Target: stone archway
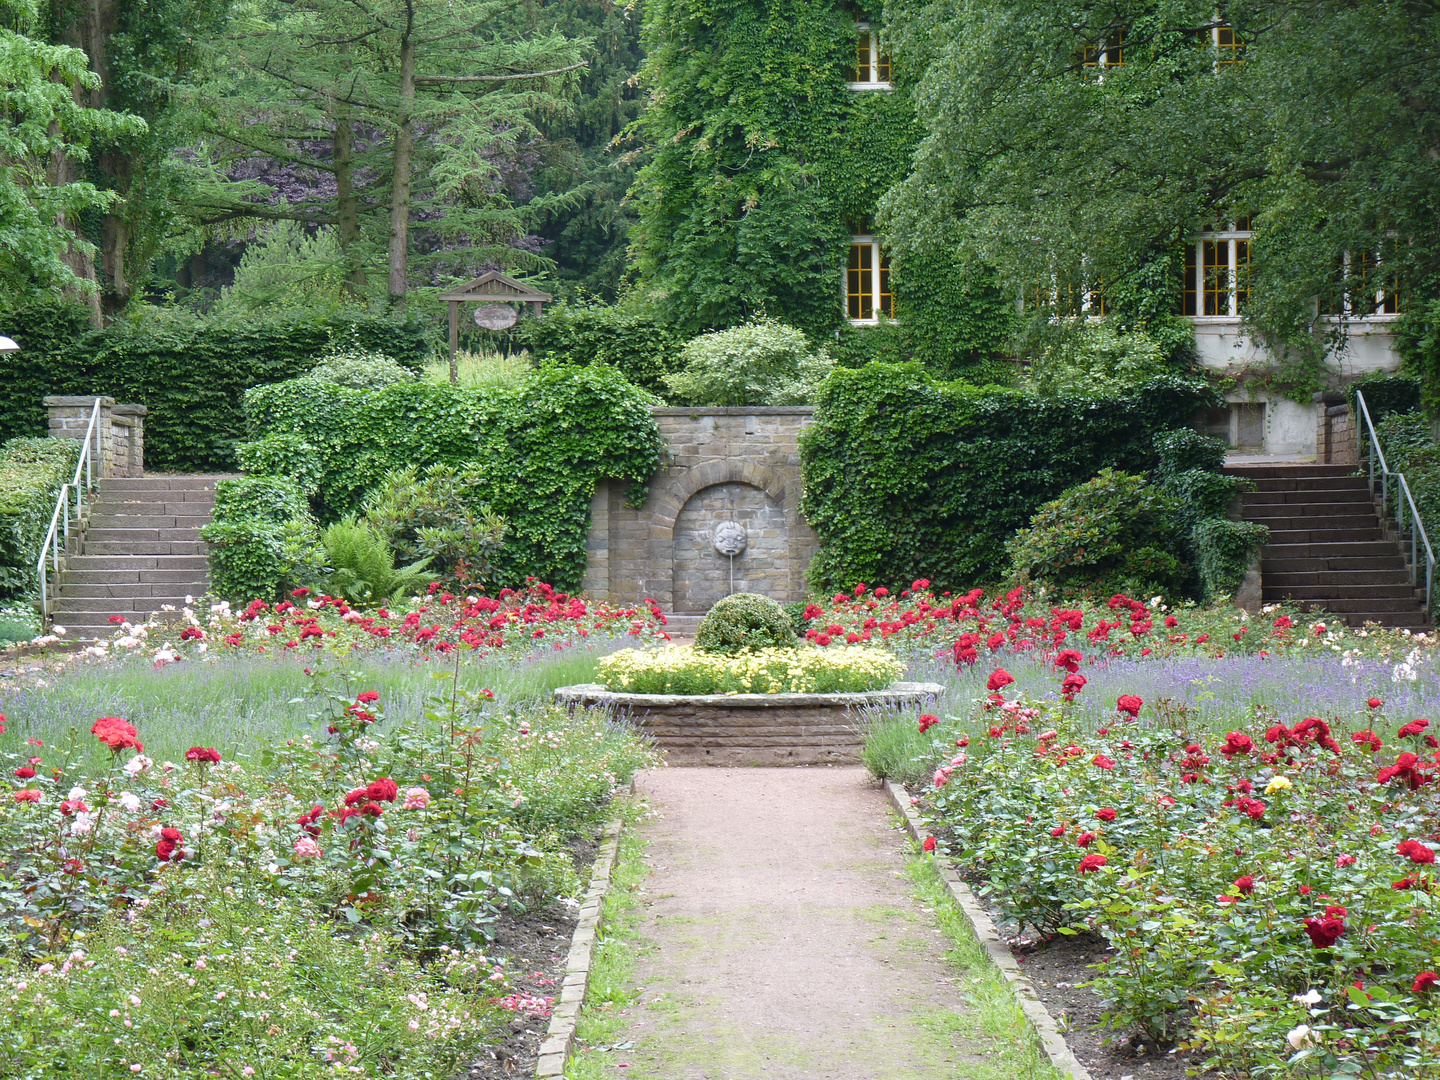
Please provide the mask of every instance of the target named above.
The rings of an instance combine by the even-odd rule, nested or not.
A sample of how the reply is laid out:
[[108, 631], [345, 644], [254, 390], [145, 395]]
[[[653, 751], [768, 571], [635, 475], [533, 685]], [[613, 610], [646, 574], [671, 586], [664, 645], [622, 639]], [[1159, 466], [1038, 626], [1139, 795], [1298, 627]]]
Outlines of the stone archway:
[[[705, 487], [687, 499], [676, 519], [672, 534], [672, 606], [676, 614], [702, 614], [721, 598], [733, 592], [756, 592], [784, 602], [789, 595], [789, 530], [784, 507], [764, 489], [743, 482], [731, 481]], [[738, 522], [745, 530], [746, 549], [732, 559], [716, 550], [713, 540], [715, 526], [726, 521]]]

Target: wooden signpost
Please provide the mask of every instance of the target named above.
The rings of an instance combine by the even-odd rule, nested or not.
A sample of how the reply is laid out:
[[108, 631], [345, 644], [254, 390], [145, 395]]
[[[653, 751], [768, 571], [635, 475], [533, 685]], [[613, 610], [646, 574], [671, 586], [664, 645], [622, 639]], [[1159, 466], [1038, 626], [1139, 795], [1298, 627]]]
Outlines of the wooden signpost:
[[456, 356], [458, 345], [458, 312], [460, 303], [475, 303], [480, 305], [474, 313], [474, 321], [483, 328], [492, 330], [507, 329], [518, 321], [519, 314], [512, 305], [517, 303], [529, 305], [534, 317], [540, 317], [543, 304], [551, 300], [552, 295], [536, 291], [524, 284], [498, 271], [490, 271], [454, 290], [441, 294], [439, 299], [449, 304], [449, 342], [450, 380], [453, 384], [458, 382], [458, 370]]

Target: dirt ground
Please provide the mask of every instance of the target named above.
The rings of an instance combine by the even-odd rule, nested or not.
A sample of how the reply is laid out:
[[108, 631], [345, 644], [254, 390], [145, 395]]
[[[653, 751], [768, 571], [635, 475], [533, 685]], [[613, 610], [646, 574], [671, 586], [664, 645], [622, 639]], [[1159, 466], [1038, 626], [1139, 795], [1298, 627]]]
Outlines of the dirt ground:
[[610, 1055], [605, 1075], [677, 1080], [914, 1080], [991, 1075], [983, 1046], [964, 1034], [966, 974], [944, 959], [950, 943], [914, 898], [904, 872], [904, 838], [894, 827], [883, 792], [860, 766], [789, 769], [668, 768], [642, 774], [637, 789], [659, 813], [642, 827], [649, 837], [647, 902], [637, 979], [644, 991], [631, 1013], [629, 1044]]

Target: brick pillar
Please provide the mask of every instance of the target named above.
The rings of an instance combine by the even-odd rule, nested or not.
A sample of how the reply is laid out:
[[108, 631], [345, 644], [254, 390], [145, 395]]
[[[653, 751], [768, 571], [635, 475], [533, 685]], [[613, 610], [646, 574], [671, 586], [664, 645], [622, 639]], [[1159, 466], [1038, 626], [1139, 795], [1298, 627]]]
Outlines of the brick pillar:
[[[81, 440], [85, 439], [96, 396], [47, 396], [42, 400], [49, 414], [49, 433], [51, 437]], [[112, 475], [112, 459], [113, 439], [111, 413], [115, 405], [114, 398], [99, 395], [100, 412], [93, 441], [90, 446], [94, 476], [98, 478]]]

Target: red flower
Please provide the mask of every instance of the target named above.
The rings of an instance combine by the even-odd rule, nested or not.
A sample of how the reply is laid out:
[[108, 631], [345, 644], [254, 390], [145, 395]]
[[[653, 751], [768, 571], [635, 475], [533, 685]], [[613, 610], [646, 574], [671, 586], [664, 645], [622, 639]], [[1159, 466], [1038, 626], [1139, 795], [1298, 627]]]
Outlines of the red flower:
[[1114, 768], [1115, 762], [1101, 754], [1097, 754], [1092, 760], [1093, 765], [1103, 770], [1110, 770]]
[[344, 804], [348, 807], [357, 805], [367, 800], [369, 796], [367, 788], [357, 788], [347, 793], [344, 798]]
[[380, 778], [370, 782], [365, 790], [369, 799], [376, 801], [394, 801], [398, 793], [398, 786], [394, 780], [389, 778]]
[[1254, 892], [1254, 880], [1252, 875], [1245, 875], [1238, 878], [1232, 883], [1235, 891], [1243, 895], [1248, 895]]
[[887, 587], [882, 586], [874, 589], [874, 596], [881, 598], [888, 597], [890, 593]]
[[938, 723], [938, 717], [931, 714], [921, 714], [918, 720], [919, 731], [922, 735], [931, 727]]
[[169, 805], [168, 801], [162, 797], [157, 797], [152, 802], [152, 809], [157, 810], [163, 809]]
[[13, 793], [14, 800], [18, 802], [32, 802], [39, 803], [42, 798], [42, 792], [38, 789], [24, 789]]
[[377, 701], [380, 696], [378, 692], [371, 690], [359, 692], [356, 698], [357, 702], [368, 704]]
[[933, 852], [936, 848], [936, 838], [928, 835], [922, 844], [922, 849], [927, 852]]
[[1002, 668], [997, 668], [992, 672], [987, 681], [986, 688], [988, 691], [995, 692], [1000, 690], [1006, 686], [1015, 683], [1015, 678]]
[[182, 834], [178, 829], [171, 827], [166, 827], [161, 830], [161, 839], [178, 845], [182, 840]]
[[1076, 650], [1064, 650], [1057, 655], [1054, 661], [1054, 666], [1072, 673], [1077, 672], [1083, 656]]
[[221, 763], [221, 755], [215, 749], [195, 746], [186, 751], [184, 758], [188, 761], [214, 763]]
[[1062, 681], [1061, 690], [1063, 698], [1068, 701], [1073, 701], [1076, 694], [1086, 686], [1088, 681], [1085, 676], [1073, 672], [1067, 674]]
[[1178, 618], [1173, 615], [1169, 615], [1165, 617], [1164, 624], [1166, 627], [1172, 629], [1178, 627]]
[[1428, 783], [1430, 778], [1421, 771], [1422, 765], [1416, 753], [1404, 752], [1398, 756], [1395, 764], [1381, 769], [1377, 772], [1376, 783], [1385, 784], [1396, 778], [1404, 780], [1410, 789], [1414, 790]]
[[143, 752], [143, 746], [138, 740], [138, 730], [124, 719], [115, 717], [104, 717], [99, 719], [92, 725], [91, 733], [101, 740], [114, 752], [127, 748], [133, 748], [139, 752]]
[[1058, 838], [1064, 835], [1065, 830], [1065, 826], [1062, 824], [1053, 829], [1050, 835], [1055, 838]]
[[1412, 992], [1417, 993], [1428, 992], [1435, 983], [1440, 980], [1440, 975], [1433, 971], [1426, 971], [1421, 973], [1417, 976], [1412, 984]]
[[174, 857], [176, 850], [176, 844], [163, 839], [156, 844], [155, 853], [158, 860], [162, 862], [168, 862]]
[[1087, 847], [1096, 837], [1096, 833], [1087, 831], [1082, 833], [1077, 837], [1076, 844], [1080, 847]]
[[179, 637], [181, 641], [192, 640], [203, 640], [204, 636], [204, 632], [198, 627], [189, 626], [185, 628], [180, 632]]
[[377, 817], [382, 816], [383, 810], [376, 802], [368, 802], [361, 808], [360, 813], [366, 816]]
[[68, 817], [75, 813], [88, 812], [89, 808], [82, 800], [66, 800], [61, 802], [60, 807], [60, 811], [62, 815]]
[[1134, 695], [1123, 695], [1118, 698], [1116, 707], [1118, 711], [1129, 714], [1132, 718], [1136, 718], [1143, 704], [1143, 700], [1139, 697]]
[[1107, 859], [1104, 855], [1091, 853], [1084, 856], [1081, 861], [1078, 868], [1078, 872], [1082, 874], [1095, 871], [1107, 864]]
[[1249, 754], [1253, 749], [1253, 740], [1247, 735], [1240, 732], [1234, 731], [1227, 733], [1225, 742], [1219, 750], [1229, 758], [1236, 754]]
[[26, 766], [15, 769], [13, 774], [20, 779], [28, 779], [33, 778], [36, 774], [35, 769]]
[[1410, 858], [1413, 863], [1420, 864], [1433, 864], [1436, 860], [1435, 853], [1431, 848], [1413, 839], [1408, 839], [1400, 842], [1397, 848], [1397, 853]]
[[956, 747], [963, 749], [969, 746], [969, 740], [968, 736], [963, 736], [955, 742]]
[[117, 615], [113, 615], [108, 618], [109, 623], [117, 625], [124, 623], [125, 620], [123, 616]]
[[1372, 697], [1367, 700], [1367, 706], [1372, 709], [1377, 709], [1383, 707], [1383, 700], [1376, 697]]
[[1322, 919], [1312, 917], [1304, 920], [1304, 929], [1309, 936], [1315, 948], [1320, 949], [1331, 948], [1344, 933], [1346, 928], [1341, 918], [1337, 917], [1327, 917]]
[[1353, 743], [1357, 745], [1368, 745], [1372, 753], [1377, 751], [1383, 747], [1383, 740], [1372, 730], [1368, 729], [1360, 732], [1352, 733], [1351, 738]]
[[1100, 820], [1107, 823], [1115, 821], [1118, 813], [1112, 808], [1101, 808], [1096, 811], [1096, 817]]
[[1406, 737], [1421, 734], [1430, 722], [1426, 719], [1416, 719], [1402, 726], [1398, 732], [1398, 737]]

